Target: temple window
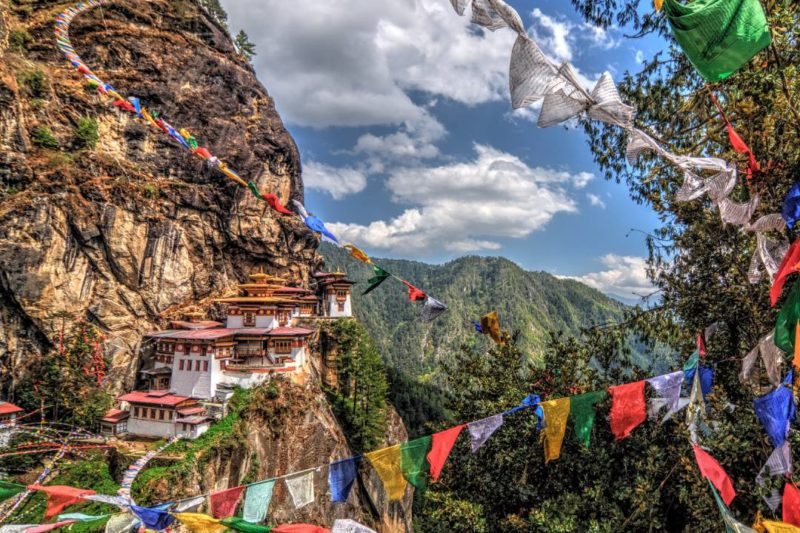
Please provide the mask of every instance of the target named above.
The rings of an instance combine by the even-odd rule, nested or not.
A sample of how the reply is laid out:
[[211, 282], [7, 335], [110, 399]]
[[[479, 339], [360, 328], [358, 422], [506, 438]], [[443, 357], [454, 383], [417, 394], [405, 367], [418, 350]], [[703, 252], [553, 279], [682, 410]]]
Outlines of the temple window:
[[255, 316], [253, 312], [248, 312], [244, 313], [243, 325], [246, 327], [254, 327], [255, 325]]
[[287, 340], [278, 340], [274, 342], [275, 349], [275, 353], [280, 354], [290, 354], [292, 350], [291, 341]]

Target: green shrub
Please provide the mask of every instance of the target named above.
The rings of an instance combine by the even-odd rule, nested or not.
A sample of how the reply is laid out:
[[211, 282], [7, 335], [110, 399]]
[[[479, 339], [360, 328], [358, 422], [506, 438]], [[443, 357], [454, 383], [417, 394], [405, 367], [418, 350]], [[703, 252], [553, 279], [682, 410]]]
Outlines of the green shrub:
[[48, 126], [38, 126], [33, 131], [31, 141], [36, 145], [45, 148], [55, 149], [59, 147], [58, 141], [54, 136]]
[[74, 132], [75, 136], [75, 142], [78, 148], [85, 148], [94, 149], [99, 139], [98, 123], [96, 119], [91, 117], [81, 117], [78, 122]]
[[143, 186], [143, 188], [145, 195], [151, 198], [156, 198], [160, 195], [160, 191], [156, 184], [148, 183]]
[[30, 96], [34, 98], [42, 98], [46, 95], [47, 89], [47, 80], [44, 71], [40, 69], [26, 71], [18, 75], [17, 81], [24, 91]]
[[32, 41], [33, 39], [30, 33], [24, 28], [15, 28], [9, 32], [9, 45], [11, 49], [20, 52], [26, 51], [28, 46]]

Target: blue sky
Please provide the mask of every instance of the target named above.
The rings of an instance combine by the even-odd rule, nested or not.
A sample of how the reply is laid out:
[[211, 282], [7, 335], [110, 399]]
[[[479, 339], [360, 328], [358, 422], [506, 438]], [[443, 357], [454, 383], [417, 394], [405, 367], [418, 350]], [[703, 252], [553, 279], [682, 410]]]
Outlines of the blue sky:
[[[307, 208], [325, 220], [337, 235], [364, 248], [370, 255], [441, 262], [466, 254], [502, 255], [530, 270], [544, 270], [560, 276], [575, 277], [607, 293], [627, 298], [651, 292], [644, 273], [644, 237], [630, 228], [651, 231], [658, 223], [651, 209], [632, 203], [624, 186], [605, 181], [594, 164], [582, 130], [569, 127], [537, 128], [535, 108], [512, 112], [508, 96], [508, 62], [515, 35], [508, 28], [489, 33], [469, 24], [469, 16], [459, 17], [446, 0], [223, 0], [233, 33], [243, 28], [256, 45], [255, 67], [299, 147], [303, 161]], [[545, 0], [535, 2], [511, 1], [542, 50], [555, 62], [571, 61], [589, 87], [606, 70], [618, 80], [624, 71], [639, 69], [637, 58], [651, 56], [664, 45], [658, 38], [630, 41], [618, 27], [605, 31], [582, 23], [567, 0]]]

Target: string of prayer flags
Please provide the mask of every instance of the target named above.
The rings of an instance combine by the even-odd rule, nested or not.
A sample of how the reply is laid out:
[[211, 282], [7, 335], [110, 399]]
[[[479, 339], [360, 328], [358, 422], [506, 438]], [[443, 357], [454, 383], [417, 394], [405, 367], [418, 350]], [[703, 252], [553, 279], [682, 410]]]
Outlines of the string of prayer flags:
[[753, 403], [755, 412], [769, 437], [773, 447], [781, 447], [786, 440], [788, 434], [790, 423], [795, 417], [795, 408], [793, 394], [790, 388], [792, 380], [792, 372], [790, 371], [786, 379], [785, 384], [766, 394], [755, 399]]
[[692, 64], [705, 80], [713, 83], [723, 80], [738, 70], [772, 42], [765, 15], [759, 0], [708, 0], [684, 3], [678, 0], [664, 0], [664, 10], [674, 37]]
[[496, 311], [492, 311], [481, 317], [480, 321], [481, 331], [482, 333], [487, 334], [499, 345], [504, 345], [505, 343], [503, 339], [498, 316]]
[[796, 325], [800, 319], [800, 281], [795, 281], [784, 303], [779, 312], [776, 322], [774, 337], [774, 341], [776, 346], [785, 352], [790, 353], [794, 352]]
[[369, 293], [375, 289], [383, 283], [387, 279], [392, 275], [380, 267], [374, 264], [372, 264], [373, 271], [375, 275], [367, 280], [368, 288], [363, 292], [363, 296]]
[[136, 505], [131, 505], [130, 508], [131, 512], [139, 519], [146, 528], [157, 531], [161, 531], [168, 528], [174, 521], [175, 517], [165, 510], [156, 508], [141, 507]]
[[80, 502], [83, 495], [96, 494], [93, 490], [75, 488], [67, 486], [59, 485], [44, 486], [40, 485], [29, 485], [27, 490], [36, 490], [44, 492], [47, 496], [47, 505], [43, 520], [48, 520], [61, 513], [63, 509], [69, 506]]
[[2, 480], [0, 480], [0, 502], [4, 501], [26, 490], [26, 486], [17, 484]]
[[427, 456], [428, 461], [430, 465], [430, 475], [433, 482], [437, 481], [440, 475], [442, 469], [457, 439], [465, 425], [462, 424], [433, 434], [432, 436], [431, 449]]
[[[756, 481], [759, 486], [764, 486], [768, 477], [782, 476], [787, 474], [791, 475], [793, 471], [793, 463], [790, 445], [786, 440], [781, 446], [774, 449], [761, 469], [756, 477]], [[771, 510], [775, 512], [781, 504], [782, 496], [775, 487], [768, 496], [764, 496], [763, 498]]]
[[573, 421], [576, 438], [587, 450], [590, 446], [592, 429], [596, 415], [595, 405], [604, 400], [607, 394], [605, 391], [593, 391], [571, 397], [570, 406], [570, 415]]
[[421, 290], [414, 286], [410, 283], [404, 280], [401, 280], [403, 284], [407, 287], [408, 291], [408, 297], [411, 302], [413, 302], [425, 300], [426, 294]]
[[471, 440], [471, 450], [474, 454], [491, 436], [503, 423], [503, 414], [498, 414], [467, 424]]
[[209, 499], [211, 514], [214, 518], [218, 519], [233, 516], [235, 512], [239, 499], [245, 488], [244, 486], [239, 486], [217, 492], [214, 492], [209, 495]]
[[430, 470], [430, 466], [427, 461], [427, 457], [432, 445], [432, 437], [429, 435], [414, 440], [405, 442], [401, 444], [401, 470], [406, 480], [417, 489], [424, 490], [427, 488], [427, 475]]
[[298, 509], [314, 502], [314, 470], [291, 476], [285, 478], [285, 483], [291, 495], [295, 508]]
[[782, 522], [796, 526], [800, 526], [800, 492], [791, 480], [787, 480], [787, 482], [784, 486], [782, 509]]
[[448, 309], [445, 304], [431, 297], [426, 295], [422, 311], [422, 320], [428, 322], [435, 320]]
[[684, 371], [679, 371], [655, 377], [645, 380], [656, 392], [657, 398], [652, 398], [649, 403], [648, 416], [651, 419], [656, 419], [663, 408], [667, 408], [665, 419], [670, 416], [678, 410], [682, 385], [684, 378]]
[[353, 484], [357, 477], [358, 469], [361, 459], [360, 457], [353, 457], [332, 463], [329, 467], [329, 472], [328, 476], [332, 502], [341, 503], [346, 502]]
[[346, 244], [341, 246], [354, 258], [360, 261], [368, 264], [372, 264], [371, 258], [363, 251], [354, 245], [352, 244]]
[[243, 510], [243, 520], [247, 522], [256, 524], [264, 521], [266, 517], [268, 508], [272, 498], [275, 481], [271, 479], [266, 481], [250, 485], [246, 488]]
[[796, 182], [791, 188], [784, 199], [781, 212], [781, 215], [786, 224], [788, 230], [792, 230], [800, 216], [800, 182]]
[[382, 482], [390, 500], [397, 500], [402, 498], [407, 485], [407, 481], [403, 476], [400, 463], [401, 459], [401, 449], [399, 444], [364, 454], [377, 473]]
[[726, 527], [726, 533], [756, 533], [755, 530], [737, 521], [726, 505], [722, 500], [712, 484], [709, 482], [709, 486]]
[[632, 430], [646, 420], [645, 380], [611, 387], [608, 389], [612, 399], [612, 403], [610, 416], [611, 428], [616, 440], [624, 439], [630, 434]]
[[220, 523], [220, 521], [207, 515], [199, 513], [190, 513], [174, 513], [174, 516], [193, 533], [223, 533], [228, 527]]
[[567, 422], [571, 408], [570, 397], [565, 397], [541, 402], [541, 406], [544, 412], [545, 426], [541, 434], [541, 438], [544, 444], [545, 463], [559, 458], [562, 445], [565, 434]]
[[701, 475], [710, 481], [719, 492], [725, 504], [729, 506], [736, 494], [732, 481], [726, 472], [722, 467], [717, 460], [696, 444], [692, 446]]
[[249, 522], [241, 518], [233, 516], [235, 517], [228, 517], [220, 520], [220, 524], [235, 531], [243, 533], [267, 533], [274, 531], [274, 527], [270, 526], [260, 525], [256, 523]]

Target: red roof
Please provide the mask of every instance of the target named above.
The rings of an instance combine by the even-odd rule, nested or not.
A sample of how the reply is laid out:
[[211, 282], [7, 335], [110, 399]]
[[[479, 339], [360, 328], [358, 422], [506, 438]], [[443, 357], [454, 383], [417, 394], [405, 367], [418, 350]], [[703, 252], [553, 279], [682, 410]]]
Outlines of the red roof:
[[239, 331], [238, 329], [226, 328], [209, 328], [211, 329], [189, 330], [167, 330], [159, 332], [152, 332], [145, 335], [149, 337], [188, 340], [212, 340], [225, 337], [230, 336]]
[[182, 416], [188, 416], [200, 414], [205, 412], [205, 408], [201, 406], [197, 406], [195, 407], [186, 408], [182, 409], [178, 409], [178, 413]]
[[269, 336], [305, 336], [309, 335], [313, 333], [313, 331], [308, 329], [296, 327], [276, 327], [269, 331]]
[[196, 330], [204, 329], [217, 328], [224, 325], [222, 323], [214, 321], [197, 321], [193, 322], [187, 321], [172, 321], [171, 324], [173, 327], [181, 329]]
[[306, 300], [317, 301], [318, 299], [318, 297], [314, 295], [308, 295], [300, 298], [302, 300]]
[[209, 420], [208, 417], [202, 416], [193, 416], [186, 418], [180, 418], [176, 419], [175, 423], [183, 423], [191, 425], [198, 425], [203, 423]]
[[9, 402], [0, 402], [0, 415], [15, 414], [23, 411], [23, 409]]
[[105, 422], [115, 423], [124, 420], [130, 417], [129, 412], [117, 409], [109, 409], [105, 414], [101, 420]]
[[296, 293], [301, 292], [306, 293], [311, 292], [307, 289], [306, 289], [299, 287], [281, 287], [276, 289], [272, 292], [277, 293]]
[[136, 391], [118, 397], [117, 400], [132, 403], [165, 406], [175, 406], [185, 401], [190, 399], [189, 397], [170, 394], [168, 393], [165, 394], [161, 391], [144, 392], [140, 391]]

